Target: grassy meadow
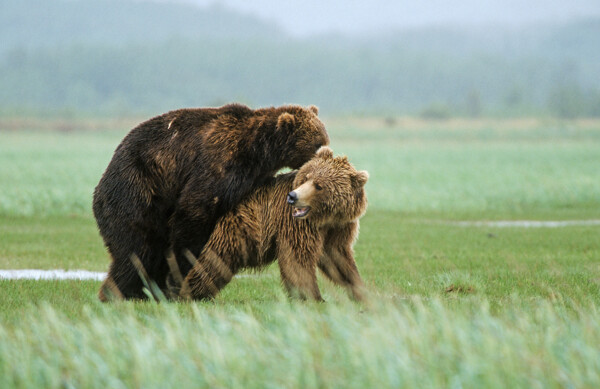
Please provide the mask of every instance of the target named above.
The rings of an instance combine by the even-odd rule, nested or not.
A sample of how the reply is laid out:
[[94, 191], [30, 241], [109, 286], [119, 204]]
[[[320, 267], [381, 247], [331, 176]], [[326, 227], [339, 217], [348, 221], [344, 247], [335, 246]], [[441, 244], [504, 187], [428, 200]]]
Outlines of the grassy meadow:
[[[343, 291], [320, 278], [325, 304], [289, 302], [280, 286], [277, 266], [238, 277], [212, 302], [178, 303], [122, 302], [101, 305], [96, 298], [99, 281], [71, 281], [0, 280], [0, 388], [74, 387], [99, 388], [154, 387], [457, 387], [600, 387], [600, 225], [570, 225], [553, 228], [485, 225], [459, 222], [518, 220], [552, 221], [600, 219], [600, 121], [507, 120], [467, 120], [427, 121], [405, 118], [325, 118], [335, 153], [347, 155], [356, 167], [370, 172], [367, 190], [369, 205], [355, 249], [359, 269], [368, 287], [371, 302], [361, 305], [350, 302]], [[135, 121], [33, 121], [2, 119], [0, 123], [0, 269], [82, 269], [106, 272], [109, 261], [91, 215], [91, 194], [118, 143]]]

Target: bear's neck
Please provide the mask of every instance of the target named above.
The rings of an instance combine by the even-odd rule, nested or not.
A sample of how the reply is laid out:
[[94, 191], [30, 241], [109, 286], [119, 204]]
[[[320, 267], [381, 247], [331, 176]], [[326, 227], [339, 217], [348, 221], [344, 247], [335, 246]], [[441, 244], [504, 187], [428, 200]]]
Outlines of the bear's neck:
[[251, 154], [256, 156], [253, 162], [263, 167], [267, 170], [271, 172], [271, 176], [284, 167], [283, 161], [287, 157], [281, 154], [291, 146], [288, 143], [290, 137], [283, 131], [277, 131], [277, 120], [270, 115], [252, 118], [247, 125], [248, 130], [253, 136], [253, 142], [247, 145], [253, 150]]

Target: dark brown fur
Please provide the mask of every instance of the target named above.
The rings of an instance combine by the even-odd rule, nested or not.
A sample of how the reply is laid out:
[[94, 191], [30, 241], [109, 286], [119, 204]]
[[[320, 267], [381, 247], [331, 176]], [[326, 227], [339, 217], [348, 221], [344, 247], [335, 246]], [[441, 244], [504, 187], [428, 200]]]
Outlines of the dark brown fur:
[[[367, 206], [364, 185], [368, 177], [367, 172], [357, 172], [345, 158], [334, 158], [330, 148], [324, 146], [316, 156], [298, 171], [278, 176], [254, 192], [234, 209], [220, 219], [197, 261], [181, 285], [169, 285], [171, 297], [199, 299], [213, 298], [242, 269], [264, 267], [277, 259], [283, 284], [292, 296], [321, 300], [316, 275], [317, 266], [332, 281], [347, 288], [353, 297], [358, 300], [362, 299], [363, 284], [354, 260], [352, 247], [359, 230], [359, 218], [365, 211]], [[310, 197], [298, 199], [312, 208], [305, 219], [296, 219], [292, 216], [293, 208], [286, 203], [286, 197], [290, 191], [302, 186], [318, 185], [322, 189], [312, 192]]]
[[131, 131], [117, 148], [112, 159], [94, 192], [93, 209], [101, 235], [113, 259], [108, 276], [99, 293], [100, 300], [106, 300], [111, 289], [117, 288], [124, 298], [144, 298], [142, 282], [130, 260], [133, 254], [139, 257], [150, 278], [162, 289], [169, 269], [164, 256], [170, 248], [174, 251], [177, 263], [184, 277], [191, 267], [185, 256], [186, 249], [198, 256], [211, 233], [218, 218], [236, 206], [241, 199], [267, 180], [283, 167], [297, 168], [312, 157], [319, 147], [330, 142], [324, 127], [318, 118], [316, 107], [287, 106], [254, 110], [242, 105], [234, 104], [219, 108], [185, 109], [169, 112], [146, 121]]

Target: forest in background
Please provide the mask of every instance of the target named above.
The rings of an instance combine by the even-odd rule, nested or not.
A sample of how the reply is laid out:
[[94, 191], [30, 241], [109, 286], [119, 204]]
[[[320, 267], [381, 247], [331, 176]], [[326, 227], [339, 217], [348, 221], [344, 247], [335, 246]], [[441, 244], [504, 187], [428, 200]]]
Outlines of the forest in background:
[[334, 34], [292, 37], [277, 25], [216, 5], [203, 8], [185, 4], [106, 0], [98, 1], [26, 0], [0, 4], [0, 115], [116, 115], [151, 114], [181, 107], [212, 106], [238, 100], [254, 107], [287, 103], [315, 104], [328, 114], [349, 114], [419, 115], [432, 118], [455, 116], [513, 116], [600, 117], [600, 19], [584, 19], [566, 23], [533, 24], [519, 27], [425, 27], [359, 35]]

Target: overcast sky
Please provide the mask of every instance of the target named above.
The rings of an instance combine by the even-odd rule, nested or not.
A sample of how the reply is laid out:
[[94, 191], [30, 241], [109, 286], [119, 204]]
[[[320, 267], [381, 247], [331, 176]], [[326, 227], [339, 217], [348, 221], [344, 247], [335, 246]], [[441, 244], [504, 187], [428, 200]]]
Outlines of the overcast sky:
[[369, 32], [386, 30], [390, 28], [402, 28], [429, 25], [486, 25], [492, 23], [497, 24], [520, 25], [531, 22], [566, 21], [575, 18], [590, 16], [600, 16], [600, 0], [428, 0], [424, 1], [386, 0], [293, 0], [289, 1], [255, 0], [183, 0], [201, 5], [220, 4], [236, 10], [257, 15], [261, 18], [276, 22], [287, 31], [295, 35], [307, 35], [324, 32]]

